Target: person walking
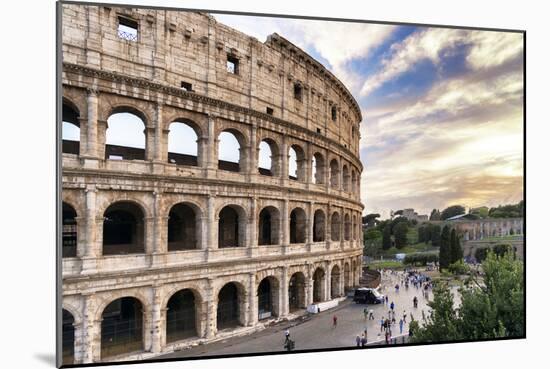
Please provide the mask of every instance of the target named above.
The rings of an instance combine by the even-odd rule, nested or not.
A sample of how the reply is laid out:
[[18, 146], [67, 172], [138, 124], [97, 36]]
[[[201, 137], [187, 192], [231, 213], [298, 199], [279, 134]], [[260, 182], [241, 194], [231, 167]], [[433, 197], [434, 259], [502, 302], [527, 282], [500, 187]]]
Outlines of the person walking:
[[356, 337], [356, 346], [359, 347], [361, 343], [361, 338], [358, 334]]
[[392, 324], [396, 323], [395, 311], [392, 310], [392, 315], [391, 313], [392, 317]]
[[289, 341], [290, 337], [290, 333], [288, 328], [287, 328], [284, 333], [285, 335], [285, 344]]
[[365, 335], [362, 335], [360, 342], [361, 343], [361, 347], [365, 347], [366, 345], [366, 339]]
[[404, 323], [406, 323], [406, 319], [407, 315], [405, 309], [403, 312], [403, 319]]
[[399, 323], [400, 333], [401, 335], [403, 332], [403, 327], [404, 323], [403, 319], [400, 319]]
[[370, 309], [369, 312], [369, 320], [373, 320], [375, 319], [374, 314], [374, 313], [373, 309]]
[[333, 328], [336, 328], [337, 324], [337, 317], [335, 314], [333, 317]]
[[382, 332], [384, 328], [384, 323], [385, 321], [383, 316], [380, 321], [380, 332]]
[[395, 306], [393, 300], [390, 305], [390, 309], [393, 311]]
[[418, 306], [418, 300], [416, 296], [414, 296], [413, 300], [413, 304], [414, 308], [417, 308]]
[[388, 302], [388, 297], [386, 294], [385, 299], [385, 303], [387, 306]]
[[364, 308], [363, 312], [364, 316], [364, 320], [367, 320], [368, 316], [368, 312], [367, 308]]

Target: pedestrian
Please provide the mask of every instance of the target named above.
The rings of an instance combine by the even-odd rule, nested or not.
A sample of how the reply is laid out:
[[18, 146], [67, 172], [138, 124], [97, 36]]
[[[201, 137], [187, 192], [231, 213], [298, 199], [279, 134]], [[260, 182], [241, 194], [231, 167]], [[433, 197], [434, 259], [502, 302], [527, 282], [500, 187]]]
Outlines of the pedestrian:
[[388, 302], [388, 297], [386, 294], [385, 299], [385, 303], [387, 306]]
[[413, 298], [413, 304], [414, 308], [417, 308], [418, 306], [418, 300], [416, 296]]
[[391, 320], [391, 316], [392, 310], [389, 310], [388, 313], [388, 319]]
[[404, 323], [406, 323], [406, 319], [407, 315], [405, 309], [403, 312], [403, 319]]
[[400, 333], [401, 335], [403, 332], [403, 327], [404, 323], [403, 319], [400, 319], [399, 323]]
[[374, 314], [374, 313], [373, 309], [370, 309], [369, 312], [369, 320], [373, 320], [375, 319]]
[[393, 325], [396, 321], [395, 315], [395, 311], [392, 311], [392, 323]]
[[361, 339], [359, 335], [357, 335], [356, 338], [356, 346], [359, 347], [361, 343]]
[[367, 320], [368, 316], [368, 312], [367, 308], [364, 308], [363, 312], [364, 316], [364, 319]]
[[333, 328], [336, 328], [337, 324], [337, 317], [335, 314], [333, 317]]
[[285, 335], [285, 344], [289, 341], [290, 333], [288, 328], [287, 328], [284, 333]]
[[361, 347], [365, 347], [366, 345], [366, 338], [364, 334], [361, 338]]
[[390, 309], [393, 311], [395, 306], [393, 300], [390, 305]]
[[384, 323], [385, 321], [383, 317], [382, 317], [380, 321], [380, 332], [382, 332], [384, 327]]

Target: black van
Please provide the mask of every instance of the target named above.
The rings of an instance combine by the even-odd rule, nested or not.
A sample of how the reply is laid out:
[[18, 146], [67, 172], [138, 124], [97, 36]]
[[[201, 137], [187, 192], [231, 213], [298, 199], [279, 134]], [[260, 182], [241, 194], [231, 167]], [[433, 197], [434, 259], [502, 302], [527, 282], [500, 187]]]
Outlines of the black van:
[[380, 294], [377, 290], [370, 288], [357, 288], [355, 291], [353, 301], [357, 303], [374, 304], [384, 303], [384, 295]]

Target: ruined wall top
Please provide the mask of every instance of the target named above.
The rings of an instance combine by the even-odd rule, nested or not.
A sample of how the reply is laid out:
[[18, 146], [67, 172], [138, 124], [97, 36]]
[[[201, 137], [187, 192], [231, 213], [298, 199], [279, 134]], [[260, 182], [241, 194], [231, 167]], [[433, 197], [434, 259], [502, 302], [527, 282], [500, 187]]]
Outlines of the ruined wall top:
[[348, 89], [329, 71], [317, 61], [289, 41], [277, 34], [270, 35], [265, 43], [221, 23], [209, 14], [197, 12], [91, 5], [63, 4], [62, 24], [63, 40], [63, 62], [144, 79], [172, 87], [190, 89], [195, 93], [222, 100], [280, 118], [302, 126], [336, 141], [358, 154], [359, 148], [359, 125], [362, 119], [360, 108]]

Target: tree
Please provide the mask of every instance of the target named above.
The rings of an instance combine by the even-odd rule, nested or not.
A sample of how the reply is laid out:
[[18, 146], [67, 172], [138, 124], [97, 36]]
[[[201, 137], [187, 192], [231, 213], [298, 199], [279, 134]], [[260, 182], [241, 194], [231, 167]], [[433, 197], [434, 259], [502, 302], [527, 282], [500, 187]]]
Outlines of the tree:
[[512, 246], [509, 244], [498, 244], [494, 246], [493, 246], [492, 250], [494, 254], [500, 257], [501, 257], [505, 254], [513, 251]]
[[418, 228], [418, 243], [426, 243], [426, 232], [427, 230], [425, 226], [421, 226], [419, 227]]
[[430, 227], [430, 238], [432, 246], [440, 246], [441, 238], [441, 229], [439, 225], [432, 225], [434, 226]]
[[367, 224], [370, 228], [371, 227], [375, 226], [376, 221], [377, 220], [375, 219], [380, 217], [380, 214], [374, 213], [372, 213], [362, 217], [362, 222], [363, 224]]
[[450, 264], [454, 263], [458, 261], [462, 261], [463, 257], [463, 251], [460, 242], [460, 240], [454, 228], [451, 232], [450, 245]]
[[474, 256], [479, 263], [481, 263], [485, 260], [488, 253], [489, 253], [490, 249], [489, 247], [480, 247], [475, 250]]
[[385, 250], [390, 249], [392, 245], [391, 238], [391, 230], [390, 225], [386, 225], [386, 226], [383, 231], [382, 246], [383, 249]]
[[441, 238], [439, 254], [439, 264], [440, 270], [448, 268], [451, 263], [451, 252], [450, 237], [450, 233], [449, 226], [445, 225], [441, 233]]
[[459, 205], [453, 205], [449, 207], [448, 207], [441, 212], [441, 220], [445, 220], [454, 216], [458, 215], [465, 214], [465, 209], [463, 206]]
[[395, 215], [393, 216], [401, 215], [403, 214], [403, 210], [398, 210], [393, 213]]
[[400, 222], [394, 226], [394, 235], [396, 247], [401, 250], [407, 243], [407, 237], [408, 227], [407, 222]]
[[506, 253], [502, 257], [489, 252], [482, 266], [484, 273], [483, 282], [479, 283], [473, 278], [468, 281], [467, 287], [459, 290], [461, 304], [455, 311], [453, 298], [449, 288], [445, 286], [437, 286], [434, 290], [434, 300], [428, 304], [433, 311], [423, 327], [415, 327], [411, 342], [436, 342], [454, 340], [475, 340], [505, 337], [523, 337], [525, 333], [524, 286], [523, 262], [514, 259], [512, 253]]
[[469, 214], [475, 215], [479, 217], [480, 218], [487, 218], [489, 214], [489, 208], [486, 206], [480, 206], [482, 207], [474, 208], [470, 209]]
[[441, 220], [441, 215], [438, 209], [433, 209], [430, 215], [429, 219], [430, 221], [434, 221]]

